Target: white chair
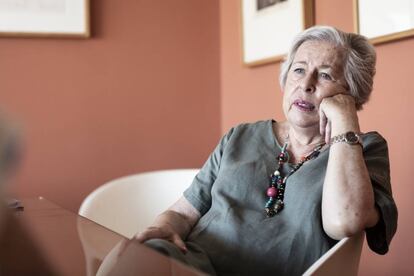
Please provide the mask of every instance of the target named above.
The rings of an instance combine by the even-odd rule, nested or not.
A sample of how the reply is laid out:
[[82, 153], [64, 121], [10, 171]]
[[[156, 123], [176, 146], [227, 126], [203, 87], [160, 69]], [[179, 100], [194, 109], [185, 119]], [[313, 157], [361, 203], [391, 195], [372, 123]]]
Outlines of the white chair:
[[[154, 171], [127, 176], [113, 180], [99, 187], [86, 197], [81, 206], [78, 213], [82, 216], [87, 218], [103, 226], [128, 238], [132, 238], [136, 233], [144, 229], [152, 223], [157, 215], [164, 211], [180, 198], [183, 192], [191, 183], [199, 169], [181, 169], [179, 170], [172, 170]], [[94, 225], [89, 224], [86, 220], [79, 219], [77, 225], [78, 231], [85, 254], [86, 262], [87, 275], [91, 276], [95, 275], [101, 263], [109, 250], [99, 242], [102, 237], [97, 237], [93, 229]]]
[[128, 238], [132, 238], [137, 232], [141, 231], [151, 224], [157, 215], [164, 211], [180, 198], [183, 192], [191, 183], [199, 169], [182, 169], [178, 170], [169, 170], [146, 172], [120, 178], [109, 182], [101, 186], [86, 197], [79, 210], [79, 215], [83, 216], [116, 232]]
[[363, 231], [362, 233], [356, 235], [352, 237], [345, 238], [341, 240], [334, 246], [322, 256], [311, 266], [306, 270], [303, 276], [315, 275], [316, 276], [329, 276], [333, 275], [338, 276], [358, 276], [358, 271], [360, 258], [365, 235]]

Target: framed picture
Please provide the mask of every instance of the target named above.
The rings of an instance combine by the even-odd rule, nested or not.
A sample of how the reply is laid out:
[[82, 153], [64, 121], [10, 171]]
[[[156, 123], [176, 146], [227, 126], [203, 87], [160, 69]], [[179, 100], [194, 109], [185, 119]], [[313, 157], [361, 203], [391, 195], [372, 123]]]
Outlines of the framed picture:
[[90, 37], [89, 8], [89, 0], [0, 0], [0, 36], [27, 37], [41, 36], [46, 37], [52, 36], [55, 37]]
[[296, 34], [313, 25], [314, 18], [313, 13], [313, 0], [241, 0], [242, 34], [243, 63], [249, 66], [254, 66], [282, 60]]
[[354, 22], [356, 32], [365, 36], [374, 44], [381, 43], [403, 38], [414, 35], [414, 4], [412, 0], [395, 0], [391, 1], [381, 0], [354, 0]]

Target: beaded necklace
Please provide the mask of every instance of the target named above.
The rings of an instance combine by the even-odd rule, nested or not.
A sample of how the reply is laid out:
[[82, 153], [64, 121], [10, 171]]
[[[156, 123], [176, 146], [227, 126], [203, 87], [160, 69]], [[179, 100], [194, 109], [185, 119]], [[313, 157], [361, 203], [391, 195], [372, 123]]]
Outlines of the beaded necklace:
[[282, 175], [282, 168], [287, 159], [286, 151], [288, 146], [288, 136], [284, 144], [280, 153], [277, 158], [278, 162], [278, 165], [274, 173], [270, 176], [269, 187], [266, 193], [269, 198], [265, 206], [265, 209], [267, 217], [272, 217], [284, 209], [284, 193], [287, 179], [294, 173], [306, 162], [318, 156], [321, 150], [325, 143], [320, 144], [315, 147], [311, 153], [304, 157], [296, 164], [293, 167], [287, 175], [285, 176]]

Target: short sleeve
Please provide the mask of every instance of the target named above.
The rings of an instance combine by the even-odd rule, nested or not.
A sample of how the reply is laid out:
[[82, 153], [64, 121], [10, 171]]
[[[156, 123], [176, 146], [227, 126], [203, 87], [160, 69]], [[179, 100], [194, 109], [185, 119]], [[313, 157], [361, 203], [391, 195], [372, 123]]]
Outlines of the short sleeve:
[[224, 150], [232, 134], [234, 129], [232, 128], [227, 134], [222, 137], [219, 143], [209, 157], [203, 166], [200, 171], [195, 177], [190, 187], [185, 190], [183, 196], [201, 213], [199, 214], [203, 215], [210, 209], [211, 205], [211, 190], [214, 183], [217, 177], [219, 171], [222, 158]]
[[380, 215], [379, 221], [374, 227], [366, 229], [367, 242], [371, 250], [379, 254], [387, 254], [390, 242], [396, 231], [397, 227], [398, 212], [392, 194], [390, 179], [390, 171], [387, 142], [377, 132], [367, 134], [363, 139], [364, 151], [364, 156], [366, 164], [371, 180], [373, 187], [376, 207], [378, 208]]

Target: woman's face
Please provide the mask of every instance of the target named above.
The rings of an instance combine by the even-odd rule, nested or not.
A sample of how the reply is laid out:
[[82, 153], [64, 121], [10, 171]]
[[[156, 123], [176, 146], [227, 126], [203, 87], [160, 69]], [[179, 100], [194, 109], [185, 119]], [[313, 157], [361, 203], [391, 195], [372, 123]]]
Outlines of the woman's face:
[[325, 97], [330, 97], [339, 94], [349, 94], [346, 88], [346, 82], [343, 75], [343, 70], [344, 54], [343, 50], [327, 42], [315, 41], [306, 41], [299, 47], [295, 56], [291, 67], [287, 75], [286, 83], [284, 88], [283, 105], [283, 110], [287, 119], [290, 123], [302, 128], [315, 127], [319, 127], [319, 106], [321, 102]]

